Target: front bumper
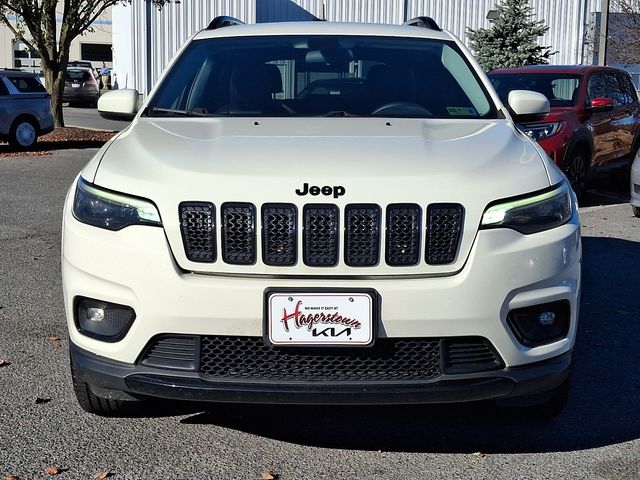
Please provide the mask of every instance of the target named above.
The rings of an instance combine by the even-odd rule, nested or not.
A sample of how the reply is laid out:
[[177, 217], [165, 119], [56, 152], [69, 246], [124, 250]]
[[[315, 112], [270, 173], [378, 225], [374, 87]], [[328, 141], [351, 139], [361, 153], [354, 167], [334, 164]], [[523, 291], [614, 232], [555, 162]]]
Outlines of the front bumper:
[[640, 157], [636, 157], [636, 158], [632, 166], [631, 177], [631, 198], [630, 203], [634, 206], [640, 208]]
[[572, 352], [568, 351], [559, 356], [522, 367], [509, 367], [488, 372], [460, 375], [442, 375], [430, 381], [356, 382], [281, 382], [245, 381], [213, 382], [194, 372], [178, 372], [118, 362], [92, 354], [71, 343], [70, 350], [75, 372], [86, 382], [90, 384], [95, 394], [106, 398], [123, 399], [154, 397], [179, 400], [256, 403], [303, 404], [391, 404], [437, 403], [475, 401], [536, 394], [549, 391], [561, 384], [569, 374]]

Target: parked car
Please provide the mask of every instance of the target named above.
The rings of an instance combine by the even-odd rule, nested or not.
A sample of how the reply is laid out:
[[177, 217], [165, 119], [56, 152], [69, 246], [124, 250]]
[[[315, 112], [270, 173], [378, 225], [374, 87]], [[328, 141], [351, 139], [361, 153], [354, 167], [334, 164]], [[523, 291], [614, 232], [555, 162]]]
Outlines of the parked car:
[[[104, 415], [118, 414], [128, 401], [154, 397], [260, 403], [421, 403], [495, 399], [557, 415], [566, 402], [579, 307], [581, 255], [580, 225], [575, 196], [562, 173], [533, 140], [514, 127], [514, 121], [547, 115], [550, 102], [540, 93], [521, 91], [509, 95], [512, 118], [466, 47], [429, 18], [414, 19], [403, 26], [317, 22], [245, 25], [225, 16], [194, 36], [171, 64], [152, 94], [137, 113], [138, 92], [125, 89], [104, 93], [97, 107], [102, 116], [132, 119], [129, 128], [102, 148], [72, 183], [64, 206], [62, 268], [74, 390], [82, 409]], [[316, 80], [354, 76], [366, 83], [366, 95], [346, 95], [320, 110], [312, 95], [296, 96]]]
[[633, 163], [631, 171], [631, 204], [633, 213], [636, 217], [640, 217], [640, 160], [637, 156]]
[[40, 82], [37, 74], [8, 69], [0, 69], [0, 138], [9, 142], [14, 148], [26, 149], [34, 145], [38, 137], [52, 131], [54, 127], [54, 123], [51, 108], [50, 97], [45, 88]]
[[65, 79], [65, 86], [63, 98], [64, 102], [71, 104], [79, 104], [93, 107], [97, 106], [97, 102], [100, 95], [100, 89], [98, 83], [90, 69], [73, 67], [66, 70]]
[[90, 69], [96, 79], [100, 84], [100, 76], [97, 70], [90, 61], [78, 60], [73, 61], [69, 61], [67, 67], [68, 68], [85, 68]]
[[640, 105], [637, 94], [629, 74], [622, 70], [610, 67], [588, 66], [533, 66], [519, 68], [495, 70], [489, 76], [501, 99], [506, 102], [511, 91], [520, 89], [533, 90], [544, 94], [550, 100], [551, 112], [543, 122], [522, 122], [520, 128], [538, 142], [555, 162], [564, 170], [579, 198], [583, 194], [590, 174], [600, 167], [628, 166], [638, 150], [640, 129]]

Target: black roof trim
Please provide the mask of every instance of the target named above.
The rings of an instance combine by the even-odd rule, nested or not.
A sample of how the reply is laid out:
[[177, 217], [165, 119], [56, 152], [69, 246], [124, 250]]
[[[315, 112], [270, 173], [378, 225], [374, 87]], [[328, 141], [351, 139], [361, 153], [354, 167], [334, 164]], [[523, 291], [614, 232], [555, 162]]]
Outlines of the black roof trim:
[[244, 22], [236, 18], [228, 16], [217, 16], [211, 21], [207, 27], [207, 30], [213, 30], [225, 27], [239, 25], [244, 25]]
[[426, 16], [421, 16], [410, 19], [402, 25], [413, 26], [438, 31], [442, 31], [442, 30], [433, 18]]

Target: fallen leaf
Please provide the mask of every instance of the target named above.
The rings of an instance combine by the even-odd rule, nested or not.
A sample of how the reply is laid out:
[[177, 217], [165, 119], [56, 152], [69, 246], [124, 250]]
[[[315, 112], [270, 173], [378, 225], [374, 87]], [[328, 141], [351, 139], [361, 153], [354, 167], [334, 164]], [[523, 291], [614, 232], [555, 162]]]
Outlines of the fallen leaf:
[[60, 466], [56, 465], [51, 465], [53, 466], [46, 467], [44, 471], [45, 474], [48, 475], [52, 476], [57, 475], [63, 472], [62, 468]]
[[94, 480], [103, 480], [114, 475], [108, 470], [100, 470], [93, 476]]
[[473, 455], [475, 458], [484, 458], [486, 455], [484, 453], [480, 452], [477, 452], [473, 453]]
[[56, 335], [50, 335], [46, 337], [52, 344], [54, 350], [60, 349], [62, 346], [60, 337]]
[[0, 358], [0, 367], [4, 367], [10, 365], [10, 361], [9, 363], [5, 358]]
[[262, 480], [276, 480], [279, 478], [279, 474], [272, 470], [270, 471], [266, 471], [262, 473]]
[[18, 476], [17, 475], [9, 474], [4, 477], [4, 480], [20, 480]]
[[36, 397], [34, 403], [38, 405], [39, 404], [44, 404], [50, 402], [51, 400], [50, 398]]

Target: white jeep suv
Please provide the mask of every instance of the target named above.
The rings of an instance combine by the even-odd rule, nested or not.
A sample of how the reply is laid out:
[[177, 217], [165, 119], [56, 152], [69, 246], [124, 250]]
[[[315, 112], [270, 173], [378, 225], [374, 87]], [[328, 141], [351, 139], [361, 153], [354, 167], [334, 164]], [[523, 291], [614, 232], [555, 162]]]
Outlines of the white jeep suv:
[[67, 197], [64, 210], [62, 268], [73, 380], [80, 405], [89, 412], [114, 415], [131, 401], [151, 398], [268, 403], [422, 403], [497, 399], [558, 411], [565, 401], [579, 309], [581, 243], [576, 199], [564, 176], [532, 140], [517, 129], [514, 120], [543, 117], [550, 107], [545, 97], [528, 91], [512, 91], [508, 108], [503, 106], [484, 73], [460, 41], [425, 16], [401, 26], [317, 22], [246, 25], [225, 16], [194, 36], [175, 58], [137, 114], [137, 91], [110, 91], [99, 100], [103, 116], [133, 117], [131, 125], [105, 145], [76, 178]]

